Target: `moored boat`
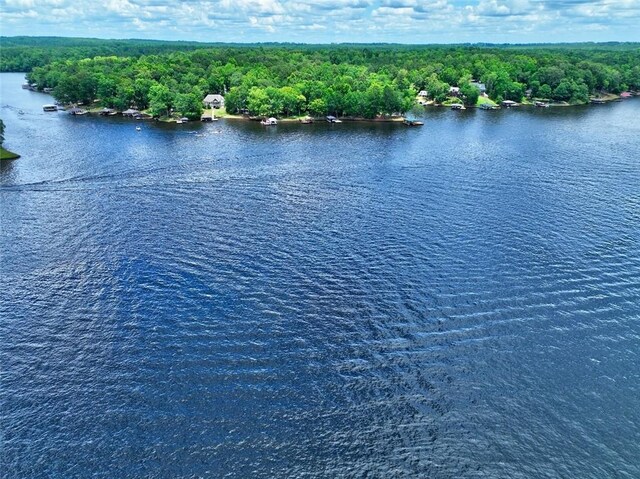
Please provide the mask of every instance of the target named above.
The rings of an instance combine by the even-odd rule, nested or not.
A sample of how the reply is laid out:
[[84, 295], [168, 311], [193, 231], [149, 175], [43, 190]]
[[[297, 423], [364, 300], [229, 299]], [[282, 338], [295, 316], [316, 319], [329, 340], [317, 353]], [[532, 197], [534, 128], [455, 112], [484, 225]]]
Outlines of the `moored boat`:
[[85, 115], [89, 112], [87, 110], [75, 107], [68, 110], [68, 113], [75, 116], [80, 116]]
[[267, 126], [277, 125], [277, 119], [273, 117], [267, 119], [266, 118], [261, 121], [261, 124]]
[[43, 111], [48, 112], [53, 112], [58, 111], [58, 109], [57, 105], [51, 104], [46, 104], [44, 105], [43, 106]]

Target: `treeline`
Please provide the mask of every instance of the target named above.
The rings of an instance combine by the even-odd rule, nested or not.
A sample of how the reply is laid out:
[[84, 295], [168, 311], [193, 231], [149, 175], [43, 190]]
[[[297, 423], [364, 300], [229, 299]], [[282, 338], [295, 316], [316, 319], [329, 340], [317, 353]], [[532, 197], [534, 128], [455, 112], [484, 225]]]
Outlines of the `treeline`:
[[227, 111], [231, 113], [245, 112], [262, 116], [325, 115], [368, 117], [405, 112], [413, 106], [417, 92], [424, 90], [437, 102], [447, 101], [451, 86], [459, 86], [463, 102], [474, 105], [478, 91], [468, 83], [473, 79], [485, 83], [488, 95], [496, 101], [507, 100], [521, 101], [527, 92], [533, 97], [575, 103], [586, 103], [591, 95], [606, 92], [616, 93], [629, 89], [640, 90], [640, 48], [617, 44], [608, 49], [600, 45], [593, 48], [580, 47], [508, 48], [465, 46], [401, 46], [385, 45], [331, 46], [271, 46], [219, 47], [141, 56], [100, 56], [91, 58], [59, 60], [34, 69], [27, 77], [40, 88], [53, 88], [54, 96], [64, 103], [91, 103], [98, 98], [103, 105], [120, 109], [131, 107], [148, 110], [155, 115], [166, 115], [173, 112], [192, 117], [199, 116], [202, 110], [202, 100], [207, 93], [219, 93], [225, 95]]
[[1, 48], [0, 49], [0, 72], [30, 72], [33, 68], [46, 65], [59, 60], [77, 60], [99, 56], [128, 56], [135, 57], [145, 55], [169, 53], [175, 51], [184, 51], [214, 47], [222, 44], [176, 41], [136, 40], [110, 40], [87, 38], [42, 37], [32, 37], [20, 36], [18, 37], [0, 37]]

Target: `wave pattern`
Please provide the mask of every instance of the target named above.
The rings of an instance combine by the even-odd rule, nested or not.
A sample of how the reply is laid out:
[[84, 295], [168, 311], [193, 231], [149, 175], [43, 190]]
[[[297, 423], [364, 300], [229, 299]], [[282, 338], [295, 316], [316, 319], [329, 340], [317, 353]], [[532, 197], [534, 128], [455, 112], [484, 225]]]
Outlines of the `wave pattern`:
[[[33, 151], [59, 151], [46, 158], [29, 154], [0, 173], [0, 261], [4, 286], [0, 301], [3, 467], [5, 477], [185, 477], [428, 477], [432, 478], [639, 477], [640, 367], [640, 156], [636, 125], [623, 119], [637, 114], [637, 101], [589, 111], [429, 113], [423, 131], [388, 125], [315, 125], [313, 130], [283, 124], [268, 132], [253, 124], [198, 125], [194, 131], [152, 126], [137, 134], [129, 122], [46, 117], [57, 135], [34, 134]], [[603, 133], [602, 123], [620, 126]]]

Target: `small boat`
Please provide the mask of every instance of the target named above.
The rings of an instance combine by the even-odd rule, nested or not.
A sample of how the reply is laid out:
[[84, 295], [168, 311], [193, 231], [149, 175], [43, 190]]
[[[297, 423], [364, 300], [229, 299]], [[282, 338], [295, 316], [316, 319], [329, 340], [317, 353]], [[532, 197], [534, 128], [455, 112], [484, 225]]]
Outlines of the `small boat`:
[[423, 126], [424, 123], [423, 122], [414, 120], [404, 119], [403, 123], [404, 125], [413, 127], [416, 126]]
[[177, 124], [181, 124], [183, 123], [182, 119], [177, 119], [176, 122]]
[[267, 119], [263, 119], [261, 122], [262, 125], [267, 126], [277, 125], [277, 119], [273, 117]]
[[48, 112], [53, 112], [58, 111], [58, 107], [56, 105], [52, 104], [45, 104], [47, 105], [43, 105], [43, 111]]
[[534, 105], [537, 107], [546, 108], [550, 107], [549, 106], [549, 103], [541, 101], [535, 101]]
[[140, 126], [136, 126], [136, 131], [141, 131], [141, 127]]
[[19, 110], [18, 113], [19, 115], [23, 115], [26, 113], [22, 110]]
[[465, 106], [462, 104], [452, 104], [451, 107], [452, 110], [466, 110]]
[[343, 122], [334, 116], [327, 116], [326, 118], [327, 122], [332, 123], [340, 123]]
[[181, 123], [186, 123], [190, 120], [186, 117], [183, 117], [179, 119], [183, 122]]
[[79, 116], [86, 115], [88, 112], [89, 111], [79, 108], [76, 107], [69, 110], [68, 109], [68, 113], [75, 116]]
[[30, 85], [28, 83], [24, 83], [23, 85], [22, 83], [22, 89], [30, 89]]

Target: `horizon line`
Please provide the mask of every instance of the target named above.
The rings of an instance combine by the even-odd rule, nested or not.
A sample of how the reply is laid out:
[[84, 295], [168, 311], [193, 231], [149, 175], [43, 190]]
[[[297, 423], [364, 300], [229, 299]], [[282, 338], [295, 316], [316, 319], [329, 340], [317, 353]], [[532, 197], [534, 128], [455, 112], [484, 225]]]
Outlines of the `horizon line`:
[[463, 42], [441, 43], [434, 42], [426, 43], [377, 42], [345, 42], [311, 43], [287, 41], [280, 42], [276, 41], [248, 42], [236, 41], [238, 42], [206, 42], [198, 40], [170, 40], [154, 38], [111, 38], [75, 36], [33, 35], [0, 35], [0, 39], [61, 39], [84, 40], [121, 41], [143, 41], [164, 43], [214, 45], [294, 45], [317, 46], [329, 46], [336, 45], [340, 46], [361, 45], [365, 46], [369, 45], [378, 46], [546, 46], [569, 45], [607, 45], [636, 44], [640, 45], [640, 41], [631, 40], [627, 41], [614, 40], [604, 41], [551, 42], [538, 42], [518, 43], [504, 42], [500, 43], [490, 42]]

